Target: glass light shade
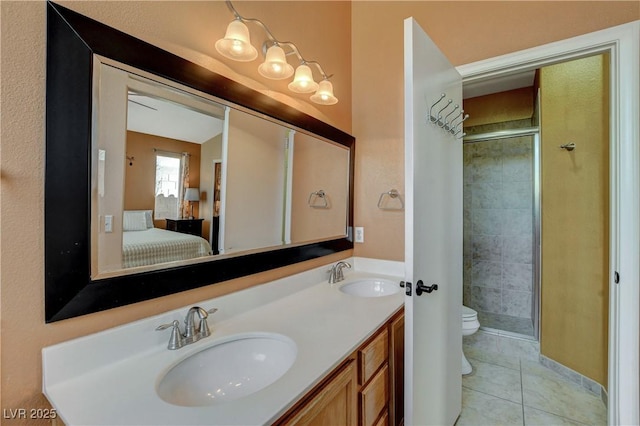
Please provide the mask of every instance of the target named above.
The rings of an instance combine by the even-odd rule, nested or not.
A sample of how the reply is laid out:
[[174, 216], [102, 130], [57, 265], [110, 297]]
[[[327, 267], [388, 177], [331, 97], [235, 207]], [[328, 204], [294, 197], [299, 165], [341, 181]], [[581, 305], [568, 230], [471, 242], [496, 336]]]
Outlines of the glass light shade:
[[310, 93], [315, 91], [318, 89], [318, 85], [313, 79], [312, 72], [308, 65], [303, 64], [298, 66], [295, 72], [295, 76], [293, 81], [287, 86], [291, 91], [299, 93]]
[[332, 83], [328, 80], [324, 80], [319, 83], [319, 87], [315, 94], [310, 97], [313, 102], [324, 105], [333, 105], [337, 103], [338, 99], [334, 96]]
[[256, 49], [250, 42], [250, 35], [247, 26], [239, 20], [233, 20], [228, 26], [224, 38], [219, 40], [215, 44], [216, 50], [222, 55], [233, 60], [246, 62], [254, 60], [259, 55]]
[[265, 61], [259, 66], [258, 70], [261, 75], [266, 78], [278, 80], [290, 77], [294, 71], [293, 67], [286, 61], [286, 57], [284, 51], [281, 47], [274, 45], [267, 50]]

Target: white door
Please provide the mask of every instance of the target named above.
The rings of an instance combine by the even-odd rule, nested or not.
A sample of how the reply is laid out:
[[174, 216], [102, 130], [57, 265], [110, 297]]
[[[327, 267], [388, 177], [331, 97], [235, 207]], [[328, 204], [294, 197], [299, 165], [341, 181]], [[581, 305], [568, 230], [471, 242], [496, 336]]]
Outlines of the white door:
[[[404, 23], [405, 63], [405, 194], [406, 198], [405, 227], [405, 275], [407, 294], [411, 286], [411, 295], [405, 296], [405, 422], [409, 425], [453, 425], [461, 411], [461, 357], [462, 345], [461, 324], [462, 288], [462, 141], [448, 130], [456, 125], [450, 121], [462, 110], [462, 84], [460, 75], [414, 20], [408, 17]], [[437, 285], [437, 290], [427, 292], [418, 290], [419, 283], [423, 286]], [[441, 93], [446, 95], [436, 106], [432, 107], [441, 97]], [[436, 117], [430, 118], [431, 111]]]

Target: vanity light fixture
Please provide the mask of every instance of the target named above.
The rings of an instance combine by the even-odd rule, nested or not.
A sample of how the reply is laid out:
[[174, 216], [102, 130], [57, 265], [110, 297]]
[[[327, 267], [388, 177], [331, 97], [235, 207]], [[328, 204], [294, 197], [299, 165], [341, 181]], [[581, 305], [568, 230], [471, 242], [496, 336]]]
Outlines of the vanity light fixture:
[[325, 79], [319, 83], [319, 86], [315, 94], [311, 96], [311, 100], [316, 103], [326, 105], [332, 105], [338, 102], [337, 98], [333, 94], [333, 88], [332, 84], [329, 80]]
[[273, 46], [269, 47], [266, 53], [265, 61], [259, 66], [258, 70], [261, 75], [267, 78], [277, 80], [285, 79], [291, 76], [294, 72], [293, 67], [287, 62], [285, 52], [278, 44], [274, 44]]
[[[215, 44], [216, 50], [222, 55], [230, 59], [248, 62], [257, 58], [257, 50], [251, 45], [249, 31], [246, 23], [254, 23], [261, 27], [266, 34], [267, 38], [262, 47], [263, 52], [265, 56], [265, 60], [258, 68], [259, 73], [266, 78], [278, 80], [289, 78], [294, 72], [293, 66], [287, 62], [287, 56], [295, 55], [301, 64], [296, 68], [294, 79], [287, 87], [292, 91], [298, 93], [309, 93], [316, 92], [310, 98], [313, 102], [323, 105], [332, 105], [337, 103], [338, 99], [334, 96], [332, 83], [328, 80], [332, 76], [326, 74], [318, 62], [305, 60], [294, 43], [279, 41], [262, 21], [254, 18], [246, 18], [240, 15], [232, 5], [230, 0], [225, 1], [235, 18], [228, 26], [224, 38], [219, 40]], [[321, 76], [321, 80], [319, 84], [314, 81], [313, 73], [309, 65], [314, 65]]]
[[287, 87], [292, 91], [298, 93], [310, 93], [314, 92], [318, 89], [319, 85], [313, 79], [312, 71], [310, 67], [304, 63], [296, 68], [294, 79]]
[[259, 54], [256, 49], [251, 43], [249, 30], [245, 24], [238, 18], [237, 18], [228, 25], [224, 38], [217, 41], [215, 45], [217, 51], [225, 57], [238, 61], [247, 62], [255, 60]]

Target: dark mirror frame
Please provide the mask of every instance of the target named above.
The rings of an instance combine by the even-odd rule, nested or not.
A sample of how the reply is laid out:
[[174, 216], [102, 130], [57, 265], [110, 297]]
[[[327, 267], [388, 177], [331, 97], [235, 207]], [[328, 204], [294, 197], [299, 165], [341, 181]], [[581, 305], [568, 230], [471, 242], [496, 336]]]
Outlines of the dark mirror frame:
[[297, 246], [159, 270], [96, 280], [91, 279], [91, 164], [93, 54], [100, 55], [184, 85], [284, 123], [347, 147], [350, 151], [348, 231], [353, 227], [353, 196], [355, 141], [354, 137], [332, 126], [258, 92], [166, 51], [54, 3], [47, 2], [46, 151], [45, 184], [45, 321], [51, 322], [96, 312], [204, 286], [297, 263], [354, 248], [350, 231], [347, 237]]

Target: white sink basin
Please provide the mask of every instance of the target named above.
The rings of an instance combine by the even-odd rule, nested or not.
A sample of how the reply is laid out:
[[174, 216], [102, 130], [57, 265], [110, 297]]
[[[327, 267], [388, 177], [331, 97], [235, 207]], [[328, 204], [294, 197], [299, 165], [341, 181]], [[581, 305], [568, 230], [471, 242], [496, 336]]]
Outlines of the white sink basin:
[[345, 284], [340, 287], [340, 291], [341, 291], [347, 294], [359, 297], [382, 297], [391, 295], [397, 293], [400, 289], [399, 284], [393, 281], [382, 279], [364, 279]]
[[229, 339], [191, 355], [174, 366], [158, 381], [157, 393], [165, 401], [174, 405], [192, 407], [214, 405], [241, 398], [261, 390], [274, 382], [286, 373], [296, 359], [297, 347], [294, 341], [284, 335], [265, 333], [233, 336]]

